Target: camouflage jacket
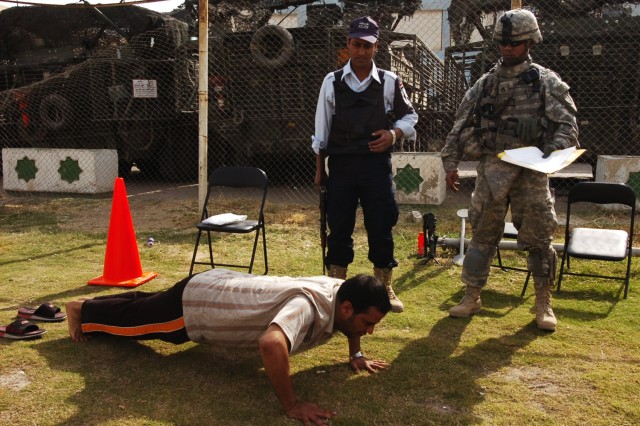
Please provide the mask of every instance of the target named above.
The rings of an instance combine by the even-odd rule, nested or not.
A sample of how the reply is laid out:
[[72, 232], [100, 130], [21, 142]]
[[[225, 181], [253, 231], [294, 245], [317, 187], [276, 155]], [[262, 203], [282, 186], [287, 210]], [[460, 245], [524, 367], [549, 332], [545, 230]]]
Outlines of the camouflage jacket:
[[478, 160], [487, 155], [494, 155], [503, 150], [526, 146], [538, 146], [542, 149], [545, 144], [552, 144], [559, 149], [578, 145], [578, 130], [575, 115], [577, 111], [569, 92], [569, 87], [555, 72], [533, 63], [530, 58], [523, 63], [513, 67], [503, 67], [500, 60], [495, 67], [485, 74], [467, 91], [463, 100], [456, 113], [454, 125], [446, 140], [442, 155], [445, 172], [456, 170], [461, 159]]

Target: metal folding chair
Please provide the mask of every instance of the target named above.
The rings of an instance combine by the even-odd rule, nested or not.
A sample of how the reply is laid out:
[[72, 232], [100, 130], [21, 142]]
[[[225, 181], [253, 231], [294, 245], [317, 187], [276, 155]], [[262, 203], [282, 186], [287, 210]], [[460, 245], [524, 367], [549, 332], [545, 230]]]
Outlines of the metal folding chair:
[[[210, 175], [208, 188], [200, 223], [196, 225], [198, 231], [189, 273], [191, 277], [195, 264], [208, 265], [212, 268], [219, 266], [224, 266], [248, 269], [248, 273], [252, 273], [259, 238], [261, 233], [262, 235], [265, 275], [268, 271], [267, 248], [266, 242], [264, 213], [268, 184], [267, 174], [260, 168], [223, 166], [214, 170]], [[226, 188], [237, 189], [253, 189], [260, 193], [259, 209], [254, 212], [258, 220], [250, 219], [221, 224], [211, 223], [210, 219], [212, 213], [216, 212], [212, 192], [219, 190], [223, 192]], [[245, 234], [254, 232], [255, 236], [249, 264], [238, 264], [214, 262], [211, 232]], [[209, 260], [205, 262], [196, 260], [201, 237], [206, 232], [209, 251]]]
[[[557, 287], [559, 293], [564, 275], [573, 275], [618, 280], [624, 281], [624, 298], [627, 299], [630, 277], [630, 272], [632, 257], [636, 196], [633, 190], [626, 184], [598, 182], [581, 182], [571, 188], [568, 196], [564, 247]], [[629, 207], [629, 227], [624, 230], [611, 227], [602, 229], [578, 227], [572, 228], [572, 220], [574, 216], [573, 205], [579, 202], [597, 204], [621, 204]], [[626, 259], [626, 272], [624, 276], [613, 276], [574, 272], [570, 271], [570, 262], [572, 257], [576, 258], [605, 261], [621, 261]]]

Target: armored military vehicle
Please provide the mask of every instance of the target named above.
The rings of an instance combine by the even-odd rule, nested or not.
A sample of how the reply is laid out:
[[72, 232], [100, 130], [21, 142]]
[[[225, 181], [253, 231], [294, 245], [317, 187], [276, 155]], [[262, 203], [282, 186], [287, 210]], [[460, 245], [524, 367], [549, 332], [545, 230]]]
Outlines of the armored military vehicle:
[[[193, 118], [196, 104], [192, 103], [194, 89], [194, 61], [183, 48], [188, 39], [186, 23], [134, 6], [100, 9], [94, 8], [16, 7], [0, 11], [0, 131], [3, 147], [92, 148], [116, 149], [124, 170], [135, 162], [159, 169], [176, 158], [169, 151], [180, 138], [180, 131], [196, 124]], [[186, 144], [183, 148], [195, 157], [197, 150]], [[168, 177], [176, 173], [168, 168]]]
[[[346, 28], [329, 26], [293, 28], [289, 29], [271, 25], [260, 28], [257, 32], [229, 33], [210, 39], [210, 119], [217, 134], [237, 153], [246, 157], [278, 156], [295, 151], [302, 155], [310, 156], [310, 137], [314, 131], [314, 120], [319, 88], [326, 74], [343, 66], [348, 59], [346, 45]], [[382, 30], [380, 40], [381, 47], [375, 60], [379, 67], [392, 70], [401, 76], [408, 93], [419, 112], [425, 115], [439, 107], [437, 93], [444, 88], [444, 64], [414, 35]], [[422, 133], [422, 140], [417, 143], [427, 146], [429, 138], [426, 133]]]

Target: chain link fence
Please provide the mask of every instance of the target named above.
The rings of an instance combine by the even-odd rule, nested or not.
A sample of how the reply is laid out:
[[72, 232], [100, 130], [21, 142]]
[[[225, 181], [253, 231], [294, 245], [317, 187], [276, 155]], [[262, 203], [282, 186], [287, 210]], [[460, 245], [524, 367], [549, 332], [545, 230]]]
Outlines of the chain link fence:
[[[509, 2], [428, 0], [351, 2], [263, 1], [210, 1], [208, 169], [224, 164], [259, 166], [266, 171], [273, 185], [281, 186], [293, 203], [316, 194], [312, 184], [316, 161], [311, 146], [318, 92], [325, 75], [347, 63], [346, 24], [356, 16], [373, 15], [383, 28], [375, 63], [400, 75], [420, 118], [417, 141], [405, 141], [396, 147], [397, 152], [437, 152], [442, 148], [456, 109], [469, 86], [495, 63], [498, 53], [491, 36], [496, 16], [510, 7]], [[95, 162], [95, 174], [103, 177], [102, 166], [127, 179], [196, 182], [198, 169], [198, 72], [197, 1], [188, 1], [180, 8], [165, 15], [135, 6], [107, 7], [13, 7], [0, 11], [0, 147], [25, 149], [13, 162], [3, 161], [5, 189], [9, 174], [22, 183], [37, 179], [74, 183], [89, 172], [78, 160], [96, 150], [114, 150], [118, 155]], [[580, 160], [594, 171], [598, 155], [640, 155], [640, 84], [640, 17], [634, 3], [591, 1], [578, 2], [532, 1], [523, 3], [537, 14], [545, 41], [533, 50], [534, 61], [556, 71], [569, 85], [579, 111], [580, 142], [588, 151]], [[63, 149], [63, 158], [47, 170], [29, 149]], [[574, 182], [570, 179], [552, 179], [555, 188], [565, 190]]]

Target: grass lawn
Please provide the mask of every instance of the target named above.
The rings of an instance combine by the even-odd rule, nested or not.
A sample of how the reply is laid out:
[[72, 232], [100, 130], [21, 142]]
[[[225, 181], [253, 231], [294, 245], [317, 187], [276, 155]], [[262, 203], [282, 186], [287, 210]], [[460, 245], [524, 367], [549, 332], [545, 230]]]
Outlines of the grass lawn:
[[[450, 262], [456, 250], [438, 250], [439, 264], [416, 258], [416, 236], [422, 225], [401, 220], [396, 229], [397, 267], [394, 288], [406, 307], [403, 314], [389, 314], [363, 342], [365, 355], [390, 361], [390, 369], [375, 375], [353, 374], [348, 367], [346, 338], [337, 334], [328, 344], [292, 357], [292, 377], [298, 397], [339, 412], [329, 423], [335, 425], [547, 424], [640, 425], [640, 315], [638, 277], [640, 262], [635, 261], [628, 300], [622, 299], [622, 282], [568, 276], [552, 305], [560, 323], [555, 334], [537, 330], [531, 308], [534, 301], [532, 282], [524, 298], [519, 297], [526, 274], [493, 268], [489, 284], [483, 292], [483, 312], [469, 319], [449, 319], [446, 311], [463, 296], [459, 267]], [[0, 424], [75, 425], [252, 425], [297, 424], [283, 415], [256, 351], [235, 351], [190, 343], [177, 346], [161, 342], [128, 342], [106, 337], [75, 344], [68, 338], [66, 322], [38, 324], [48, 331], [40, 340], [26, 341], [0, 340]], [[0, 324], [12, 323], [18, 308], [50, 301], [62, 307], [72, 299], [115, 293], [121, 289], [85, 284], [102, 273], [111, 198], [0, 197]], [[138, 288], [144, 291], [162, 290], [187, 275], [193, 247], [197, 205], [196, 200], [167, 202], [130, 199], [143, 270], [158, 272], [160, 276]], [[266, 212], [270, 275], [316, 275], [322, 273], [316, 206], [270, 203]], [[455, 213], [460, 206], [446, 205], [432, 208], [438, 219], [438, 235], [457, 238], [460, 226]], [[356, 262], [350, 267], [349, 274], [372, 271], [366, 258], [367, 242], [360, 217], [356, 233]], [[240, 235], [223, 236], [223, 255], [235, 260], [251, 243]], [[587, 268], [622, 273], [623, 264], [586, 263]], [[616, 213], [594, 212], [588, 223], [617, 221]], [[503, 251], [506, 262], [524, 264], [519, 253]], [[157, 240], [153, 248], [143, 247], [148, 235]], [[555, 241], [563, 240], [563, 226], [559, 228]], [[262, 257], [257, 258], [256, 267], [259, 273]]]

